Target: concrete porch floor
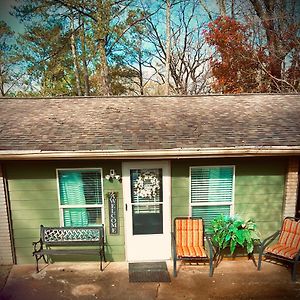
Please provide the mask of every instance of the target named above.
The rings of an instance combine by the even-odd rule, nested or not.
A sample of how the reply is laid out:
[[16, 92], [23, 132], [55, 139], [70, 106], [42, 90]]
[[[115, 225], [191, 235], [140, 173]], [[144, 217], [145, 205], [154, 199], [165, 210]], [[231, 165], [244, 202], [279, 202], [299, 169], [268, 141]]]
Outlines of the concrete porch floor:
[[101, 272], [97, 263], [55, 263], [49, 266], [43, 265], [42, 271], [37, 274], [34, 265], [13, 265], [5, 285], [0, 292], [0, 300], [30, 300], [81, 299], [112, 299], [129, 300], [141, 299], [145, 300], [160, 299], [287, 299], [300, 299], [300, 273], [298, 269], [298, 277], [296, 282], [291, 282], [290, 270], [285, 267], [266, 262], [262, 263], [262, 271], [258, 272], [252, 261], [244, 260], [237, 260], [231, 261], [223, 260], [215, 270], [213, 277], [208, 277], [208, 265], [186, 265], [180, 264], [178, 275], [175, 279], [172, 275], [172, 264], [168, 261], [168, 267], [171, 278], [171, 283], [129, 283], [128, 276], [128, 263], [122, 262], [106, 263], [105, 270]]

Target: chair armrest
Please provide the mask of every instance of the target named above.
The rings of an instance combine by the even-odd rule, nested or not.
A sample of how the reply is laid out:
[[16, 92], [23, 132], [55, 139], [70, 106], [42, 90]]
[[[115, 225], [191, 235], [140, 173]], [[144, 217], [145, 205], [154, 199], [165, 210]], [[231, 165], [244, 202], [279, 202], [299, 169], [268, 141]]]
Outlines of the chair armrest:
[[172, 242], [176, 243], [175, 242], [175, 233], [173, 232], [171, 232], [171, 236]]
[[175, 233], [173, 232], [171, 232], [171, 237], [172, 253], [174, 258], [177, 257], [176, 248], [176, 242]]
[[278, 237], [281, 231], [282, 230], [279, 230], [275, 232], [275, 233], [268, 237], [260, 243], [259, 248], [260, 246], [261, 252], [263, 252], [266, 247], [273, 241], [274, 241], [276, 237]]
[[296, 261], [300, 260], [300, 248], [296, 255], [294, 260]]
[[214, 248], [212, 241], [212, 237], [211, 234], [209, 234], [205, 233], [204, 235], [206, 240], [208, 244], [209, 250], [209, 255], [212, 259], [213, 258], [216, 252], [215, 246]]

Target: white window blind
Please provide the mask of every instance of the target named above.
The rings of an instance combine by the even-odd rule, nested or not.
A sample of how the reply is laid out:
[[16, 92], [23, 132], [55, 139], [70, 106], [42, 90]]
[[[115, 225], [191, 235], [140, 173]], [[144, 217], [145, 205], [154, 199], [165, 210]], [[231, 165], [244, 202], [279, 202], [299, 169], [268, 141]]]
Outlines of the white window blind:
[[222, 166], [218, 167], [191, 167], [191, 177], [190, 179], [191, 185], [190, 189], [191, 193], [191, 208], [192, 216], [201, 217], [204, 219], [206, 226], [209, 226], [212, 219], [221, 214], [226, 215], [230, 215], [231, 207], [233, 203], [233, 189], [234, 171], [234, 167], [230, 166]]

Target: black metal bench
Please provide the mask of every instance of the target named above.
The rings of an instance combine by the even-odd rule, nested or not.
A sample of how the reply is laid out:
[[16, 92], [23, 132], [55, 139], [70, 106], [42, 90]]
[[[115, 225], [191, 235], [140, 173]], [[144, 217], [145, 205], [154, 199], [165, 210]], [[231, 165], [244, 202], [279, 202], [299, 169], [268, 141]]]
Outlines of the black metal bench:
[[[49, 256], [54, 255], [99, 255], [100, 261], [100, 270], [103, 271], [102, 262], [107, 260], [105, 259], [104, 240], [104, 225], [89, 227], [45, 227], [41, 224], [40, 229], [40, 237], [39, 241], [33, 243], [33, 256], [35, 256], [36, 262], [36, 270], [39, 272], [38, 262], [42, 257], [45, 263], [49, 263]], [[79, 250], [77, 246], [96, 246], [93, 248], [80, 247]], [[66, 246], [72, 246], [72, 248], [66, 248]]]

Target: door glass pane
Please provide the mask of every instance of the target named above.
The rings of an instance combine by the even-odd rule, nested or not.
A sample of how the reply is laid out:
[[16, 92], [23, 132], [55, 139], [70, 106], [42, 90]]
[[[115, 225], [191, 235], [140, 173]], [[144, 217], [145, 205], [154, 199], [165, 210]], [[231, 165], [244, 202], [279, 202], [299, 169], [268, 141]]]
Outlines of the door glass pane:
[[163, 202], [162, 183], [162, 169], [135, 169], [130, 171], [131, 181], [131, 192], [133, 235], [152, 234], [159, 234], [163, 233], [163, 205], [158, 203]]
[[133, 231], [133, 235], [152, 234], [163, 234], [163, 209], [162, 204], [152, 204], [148, 205], [132, 205]]

